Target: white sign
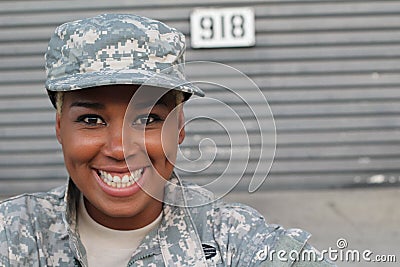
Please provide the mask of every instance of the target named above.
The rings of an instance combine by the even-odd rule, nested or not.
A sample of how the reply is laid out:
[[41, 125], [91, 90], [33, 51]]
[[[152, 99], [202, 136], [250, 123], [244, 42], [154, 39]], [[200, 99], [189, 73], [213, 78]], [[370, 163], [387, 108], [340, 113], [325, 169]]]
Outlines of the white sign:
[[255, 33], [254, 12], [252, 8], [242, 7], [236, 8], [213, 8], [195, 9], [191, 14], [190, 20], [191, 32], [191, 46], [194, 48], [229, 47], [244, 47], [253, 46], [255, 43]]

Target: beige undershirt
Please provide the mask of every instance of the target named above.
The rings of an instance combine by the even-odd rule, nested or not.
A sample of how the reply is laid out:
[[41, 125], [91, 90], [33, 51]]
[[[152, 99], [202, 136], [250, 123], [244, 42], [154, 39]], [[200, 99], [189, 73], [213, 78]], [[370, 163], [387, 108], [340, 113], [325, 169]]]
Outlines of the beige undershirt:
[[143, 228], [125, 231], [110, 229], [98, 223], [91, 218], [86, 209], [84, 204], [83, 197], [81, 198], [78, 210], [78, 222], [79, 232], [82, 242], [85, 247], [89, 266], [111, 266], [115, 267], [127, 265], [133, 253], [146, 235], [160, 224], [162, 216], [162, 213], [151, 223]]

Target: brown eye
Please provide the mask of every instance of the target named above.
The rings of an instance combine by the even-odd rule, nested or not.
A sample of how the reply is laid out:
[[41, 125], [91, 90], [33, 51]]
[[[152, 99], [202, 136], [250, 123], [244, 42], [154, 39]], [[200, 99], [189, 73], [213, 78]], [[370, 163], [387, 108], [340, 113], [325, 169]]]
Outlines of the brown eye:
[[92, 124], [103, 124], [102, 120], [100, 118], [88, 117], [89, 118], [85, 118], [84, 121], [85, 123]]
[[141, 126], [145, 125], [149, 125], [150, 124], [161, 120], [158, 115], [152, 114], [148, 114], [150, 115], [145, 115], [139, 116], [133, 121], [132, 125], [137, 126], [141, 125]]
[[90, 126], [101, 126], [106, 125], [105, 121], [99, 116], [98, 115], [94, 115], [88, 114], [90, 115], [83, 115], [78, 117], [77, 122], [81, 122]]

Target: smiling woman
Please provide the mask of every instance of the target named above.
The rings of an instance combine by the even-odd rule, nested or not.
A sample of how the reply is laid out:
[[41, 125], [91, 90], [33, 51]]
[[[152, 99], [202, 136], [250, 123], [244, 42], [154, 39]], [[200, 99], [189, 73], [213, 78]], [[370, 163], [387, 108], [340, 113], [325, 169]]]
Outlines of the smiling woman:
[[[306, 266], [331, 266], [307, 241], [310, 235], [302, 230], [286, 230], [279, 226], [267, 224], [259, 213], [251, 208], [240, 204], [228, 204], [214, 198], [211, 192], [183, 181], [175, 174], [174, 169], [178, 146], [185, 138], [183, 103], [193, 95], [204, 96], [203, 91], [186, 81], [183, 71], [185, 40], [181, 33], [158, 21], [132, 15], [108, 14], [64, 24], [58, 27], [50, 41], [46, 57], [46, 88], [56, 111], [56, 136], [62, 147], [65, 165], [69, 175], [67, 184], [48, 192], [18, 196], [0, 203], [0, 266], [9, 266]], [[272, 257], [259, 256], [266, 248], [277, 251], [309, 253], [318, 257], [305, 263], [301, 259], [282, 262]]]

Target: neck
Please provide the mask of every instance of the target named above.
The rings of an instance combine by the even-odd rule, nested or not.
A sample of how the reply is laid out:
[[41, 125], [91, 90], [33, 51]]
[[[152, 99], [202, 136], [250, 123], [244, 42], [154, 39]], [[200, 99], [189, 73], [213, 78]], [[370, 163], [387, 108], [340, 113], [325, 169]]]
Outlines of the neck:
[[101, 212], [97, 209], [84, 197], [84, 203], [87, 211], [90, 216], [98, 223], [108, 228], [116, 230], [133, 230], [141, 228], [149, 224], [155, 220], [159, 216], [162, 211], [162, 203], [159, 201], [154, 199], [150, 205], [141, 212], [130, 216], [122, 216], [116, 217], [110, 216]]

